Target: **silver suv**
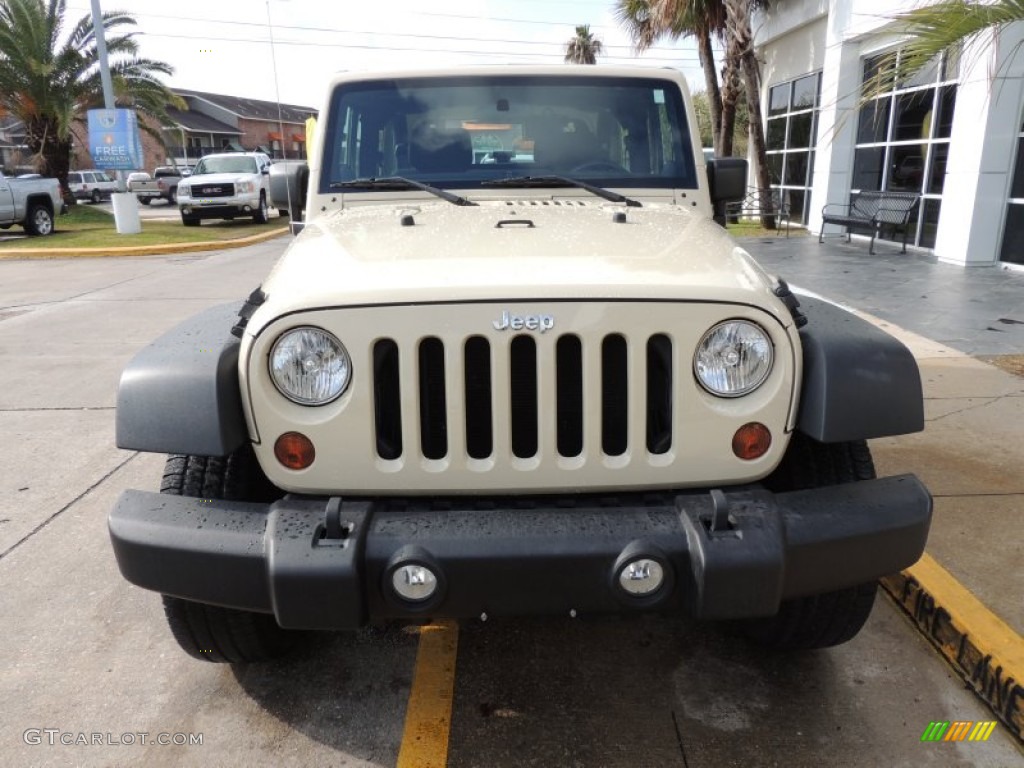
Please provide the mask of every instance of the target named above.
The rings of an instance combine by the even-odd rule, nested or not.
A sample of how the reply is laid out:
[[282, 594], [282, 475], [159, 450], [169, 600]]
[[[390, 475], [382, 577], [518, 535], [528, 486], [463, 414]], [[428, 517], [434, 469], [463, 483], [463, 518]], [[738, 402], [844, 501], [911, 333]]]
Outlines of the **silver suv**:
[[70, 172], [68, 176], [68, 188], [76, 199], [83, 200], [88, 200], [96, 204], [103, 199], [109, 200], [112, 194], [117, 191], [117, 183], [109, 178], [104, 172], [95, 170]]

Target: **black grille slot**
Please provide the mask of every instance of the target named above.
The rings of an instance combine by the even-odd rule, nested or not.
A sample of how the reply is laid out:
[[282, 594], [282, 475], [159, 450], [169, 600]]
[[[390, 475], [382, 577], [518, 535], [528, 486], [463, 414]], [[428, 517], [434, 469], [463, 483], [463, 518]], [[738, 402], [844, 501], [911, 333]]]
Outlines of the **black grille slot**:
[[556, 347], [556, 378], [557, 448], [559, 454], [566, 457], [574, 457], [580, 455], [583, 449], [583, 396], [582, 347], [580, 339], [573, 335], [566, 335], [559, 338]]
[[401, 408], [398, 346], [393, 340], [382, 340], [375, 343], [373, 350], [373, 365], [374, 369], [373, 382], [376, 437], [377, 454], [383, 459], [392, 460], [399, 458], [402, 454]]
[[419, 383], [420, 405], [421, 447], [424, 456], [429, 459], [441, 459], [447, 455], [448, 447], [447, 439], [444, 346], [440, 339], [431, 337], [423, 340], [419, 346]]
[[672, 420], [673, 398], [672, 373], [672, 343], [666, 335], [658, 334], [649, 338], [647, 345], [647, 449], [652, 454], [664, 454], [672, 447]]
[[474, 336], [466, 341], [464, 352], [464, 369], [466, 413], [466, 446], [468, 455], [475, 459], [485, 459], [493, 453], [493, 432], [491, 392], [492, 380], [489, 342], [484, 337]]
[[627, 448], [628, 408], [628, 364], [626, 340], [622, 335], [614, 334], [605, 337], [602, 344], [602, 446], [605, 455], [618, 456], [624, 454]]
[[528, 336], [517, 336], [512, 341], [510, 347], [510, 365], [511, 441], [513, 454], [521, 459], [535, 456], [538, 448], [538, 402], [536, 345], [534, 339]]

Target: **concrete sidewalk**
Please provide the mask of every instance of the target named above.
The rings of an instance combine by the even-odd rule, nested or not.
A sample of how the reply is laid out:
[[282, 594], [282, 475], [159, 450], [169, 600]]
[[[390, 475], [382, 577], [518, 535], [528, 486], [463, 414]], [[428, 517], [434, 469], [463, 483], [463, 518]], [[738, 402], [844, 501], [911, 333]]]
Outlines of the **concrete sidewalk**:
[[927, 553], [967, 591], [961, 594], [954, 582], [941, 596], [921, 586], [915, 572], [885, 584], [918, 625], [1020, 738], [1024, 721], [1024, 549], [1021, 534], [1024, 511], [1024, 380], [979, 359], [1005, 355], [1024, 355], [1024, 273], [993, 268], [968, 269], [937, 263], [933, 257], [898, 253], [898, 249], [882, 242], [871, 257], [865, 243], [824, 242], [811, 238], [753, 238], [740, 241], [768, 271], [786, 279], [794, 286], [855, 309], [906, 343], [918, 360], [924, 385], [926, 428], [922, 433], [871, 442], [879, 475], [914, 472], [926, 483], [936, 501]]

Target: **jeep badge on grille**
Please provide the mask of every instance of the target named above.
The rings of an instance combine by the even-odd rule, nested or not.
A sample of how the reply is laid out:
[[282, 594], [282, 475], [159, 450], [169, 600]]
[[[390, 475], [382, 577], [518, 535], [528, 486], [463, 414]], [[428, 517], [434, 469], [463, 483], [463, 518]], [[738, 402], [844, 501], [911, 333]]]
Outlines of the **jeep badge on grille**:
[[500, 319], [492, 322], [495, 331], [511, 330], [516, 331], [520, 330], [539, 331], [543, 333], [554, 328], [555, 320], [553, 316], [544, 314], [538, 315], [527, 315], [523, 316], [511, 314], [508, 310], [504, 310]]

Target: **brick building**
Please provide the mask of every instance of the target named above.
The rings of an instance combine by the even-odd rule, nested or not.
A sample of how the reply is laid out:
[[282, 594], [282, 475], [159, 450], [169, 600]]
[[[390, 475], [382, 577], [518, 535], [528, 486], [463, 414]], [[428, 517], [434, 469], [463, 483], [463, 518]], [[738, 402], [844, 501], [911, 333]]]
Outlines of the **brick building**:
[[[188, 110], [167, 109], [171, 122], [161, 128], [167, 148], [162, 147], [158, 140], [144, 131], [140, 131], [144, 158], [142, 170], [151, 171], [158, 165], [178, 164], [192, 166], [202, 155], [227, 150], [263, 150], [273, 158], [306, 159], [305, 122], [308, 117], [317, 115], [317, 110], [307, 107], [285, 104], [273, 102], [181, 89], [170, 89], [187, 102]], [[84, 128], [76, 132], [72, 169], [91, 168], [93, 164], [85, 145], [86, 133]]]

